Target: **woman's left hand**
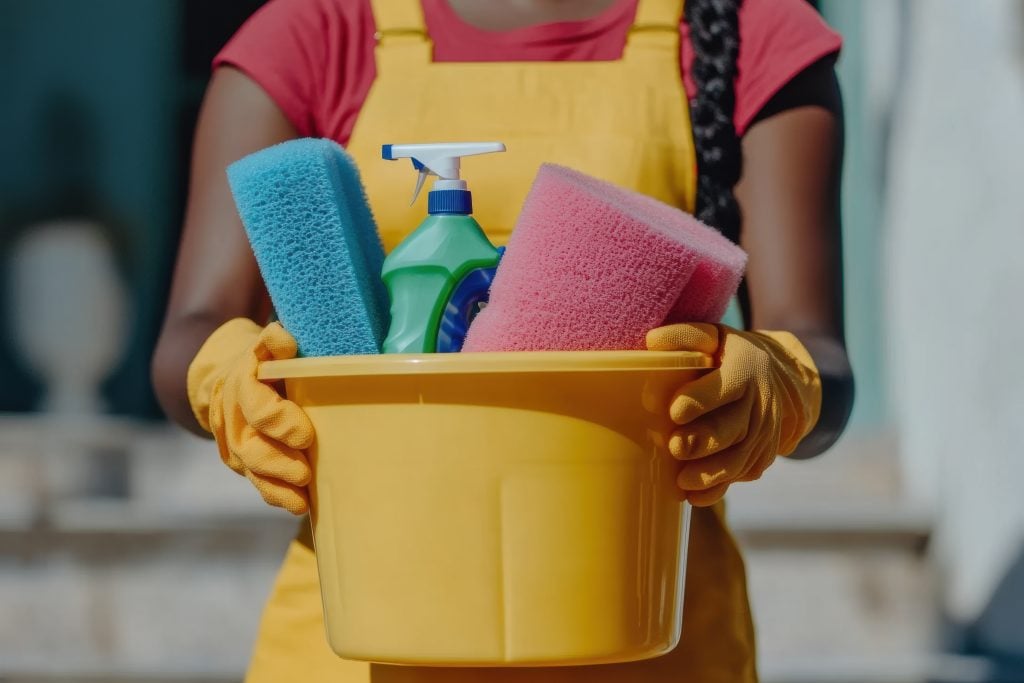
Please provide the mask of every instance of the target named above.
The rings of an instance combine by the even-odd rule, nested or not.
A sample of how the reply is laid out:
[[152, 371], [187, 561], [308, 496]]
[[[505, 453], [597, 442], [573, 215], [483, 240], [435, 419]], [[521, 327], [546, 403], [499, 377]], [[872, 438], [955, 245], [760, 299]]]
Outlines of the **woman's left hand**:
[[707, 506], [719, 501], [733, 482], [757, 480], [777, 456], [790, 454], [815, 425], [821, 408], [821, 380], [811, 356], [795, 336], [787, 332], [745, 332], [718, 324], [670, 324], [650, 331], [647, 336], [647, 348], [656, 351], [697, 351], [713, 356], [716, 366], [714, 370], [678, 388], [672, 398], [668, 413], [677, 426], [668, 442], [671, 454], [682, 462], [677, 481], [688, 501], [695, 506]]

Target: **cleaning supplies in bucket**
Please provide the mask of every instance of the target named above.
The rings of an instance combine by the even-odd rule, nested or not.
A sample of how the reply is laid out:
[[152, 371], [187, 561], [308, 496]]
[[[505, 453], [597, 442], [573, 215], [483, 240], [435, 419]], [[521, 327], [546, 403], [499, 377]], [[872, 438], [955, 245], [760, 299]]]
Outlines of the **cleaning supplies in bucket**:
[[[385, 157], [410, 157], [422, 175], [438, 175], [436, 191], [458, 193], [435, 200], [431, 217], [384, 263], [354, 167], [332, 142], [269, 149], [234, 166], [228, 175], [268, 288], [286, 326], [295, 331], [307, 357], [261, 364], [259, 379], [284, 382], [287, 396], [306, 412], [318, 436], [307, 453], [313, 470], [311, 516], [329, 643], [339, 656], [380, 662], [446, 666], [594, 665], [658, 656], [675, 647], [680, 636], [689, 506], [681, 503], [663, 437], [672, 427], [662, 407], [678, 381], [699, 376], [712, 362], [705, 354], [626, 351], [336, 356], [341, 352], [374, 353], [383, 334], [383, 286], [369, 282], [375, 264], [392, 290], [395, 323], [384, 350], [441, 351], [446, 308], [466, 322], [484, 295], [487, 287], [471, 275], [496, 268], [500, 255], [469, 215], [468, 192], [458, 176], [458, 157], [474, 149], [385, 148]], [[528, 206], [520, 223], [525, 233], [520, 260], [501, 265], [492, 291], [508, 272], [503, 307], [522, 303], [541, 315], [511, 315], [513, 348], [606, 348], [638, 348], [631, 335], [663, 322], [700, 266], [698, 253], [671, 231], [672, 223], [626, 200], [555, 171], [551, 184], [567, 204]], [[354, 332], [353, 342], [341, 343], [336, 337]], [[543, 267], [529, 271], [533, 256]]]
[[384, 262], [382, 277], [391, 297], [391, 324], [383, 349], [386, 353], [455, 352], [461, 350], [467, 329], [487, 294], [502, 252], [491, 244], [472, 215], [472, 197], [466, 182], [460, 178], [461, 157], [506, 151], [501, 142], [383, 145], [382, 156], [387, 160], [409, 158], [419, 174], [413, 197], [414, 203], [428, 175], [437, 178], [428, 196], [428, 217], [388, 255]]
[[669, 321], [717, 321], [740, 282], [746, 258], [742, 250], [692, 216], [649, 197], [559, 166], [546, 164], [541, 167], [526, 200], [493, 283], [488, 304], [471, 325], [463, 351], [581, 350], [588, 349], [643, 349], [646, 332]]
[[374, 354], [380, 351], [388, 325], [387, 293], [379, 277], [385, 254], [353, 160], [336, 142], [320, 139], [301, 139], [285, 142], [247, 156], [228, 167], [227, 174], [233, 196], [278, 317], [297, 342], [301, 356], [325, 356], [347, 354]]

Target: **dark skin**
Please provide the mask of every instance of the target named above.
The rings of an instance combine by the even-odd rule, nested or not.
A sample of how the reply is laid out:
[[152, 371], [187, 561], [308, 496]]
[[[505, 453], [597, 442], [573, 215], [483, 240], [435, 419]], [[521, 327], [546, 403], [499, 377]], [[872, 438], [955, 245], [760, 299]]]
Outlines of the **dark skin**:
[[811, 355], [819, 371], [823, 389], [821, 413], [815, 428], [789, 457], [802, 460], [825, 452], [840, 436], [849, 417], [854, 400], [854, 380], [845, 346], [843, 310], [840, 191], [843, 150], [843, 119], [840, 93], [831, 56], [808, 67], [766, 104], [742, 139], [744, 172], [735, 190], [744, 217], [740, 243], [749, 254], [744, 315], [751, 329], [788, 330], [797, 336]]
[[[845, 347], [843, 324], [839, 191], [843, 146], [842, 109], [831, 60], [824, 60], [806, 69], [767, 104], [742, 139], [744, 172], [735, 192], [744, 216], [741, 243], [749, 255], [744, 316], [752, 329], [789, 330], [801, 340], [815, 361], [823, 382], [823, 401], [820, 420], [791, 458], [809, 458], [826, 450], [842, 432], [852, 407], [853, 379]], [[201, 109], [194, 146], [190, 189], [183, 234], [166, 317], [151, 368], [156, 395], [168, 416], [194, 433], [207, 436], [195, 420], [186, 393], [186, 370], [204, 341], [223, 323], [238, 316], [265, 322], [271, 306], [228, 188], [224, 169], [235, 159], [298, 135], [272, 99], [247, 76], [230, 68], [220, 68], [213, 76]], [[533, 24], [589, 18], [608, 8], [615, 0], [510, 0], [505, 3], [450, 0], [452, 8], [468, 22], [490, 30], [506, 30]]]

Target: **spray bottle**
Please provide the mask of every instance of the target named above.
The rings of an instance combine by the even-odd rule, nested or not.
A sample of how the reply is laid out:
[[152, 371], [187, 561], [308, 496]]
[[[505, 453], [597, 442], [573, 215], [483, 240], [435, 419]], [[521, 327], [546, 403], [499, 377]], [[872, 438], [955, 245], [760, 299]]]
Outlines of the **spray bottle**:
[[493, 246], [472, 215], [472, 198], [466, 182], [460, 178], [460, 157], [506, 151], [502, 142], [383, 145], [382, 155], [387, 161], [408, 158], [419, 173], [413, 197], [415, 201], [427, 177], [431, 175], [437, 178], [428, 196], [428, 217], [388, 255], [384, 262], [382, 277], [391, 297], [391, 325], [382, 349], [386, 353], [455, 352], [460, 350], [469, 324], [486, 300], [489, 288], [503, 251]]

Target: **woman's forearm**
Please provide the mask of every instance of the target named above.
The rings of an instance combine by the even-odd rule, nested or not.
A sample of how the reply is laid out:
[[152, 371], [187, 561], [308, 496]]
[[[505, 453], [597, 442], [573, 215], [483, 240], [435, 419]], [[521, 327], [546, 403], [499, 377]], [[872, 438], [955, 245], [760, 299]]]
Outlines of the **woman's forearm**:
[[833, 336], [814, 334], [797, 334], [817, 366], [822, 386], [822, 401], [820, 415], [815, 427], [801, 442], [797, 449], [789, 457], [795, 459], [805, 459], [814, 457], [828, 450], [842, 434], [848, 421], [853, 405], [855, 389], [854, 378], [845, 346]]
[[228, 67], [221, 67], [213, 75], [199, 115], [193, 153], [187, 208], [165, 321], [150, 369], [156, 395], [168, 417], [192, 432], [203, 434], [190, 405], [187, 390], [187, 371], [201, 346], [217, 328], [232, 318], [243, 317], [265, 321], [270, 308], [266, 292], [227, 183], [225, 169], [233, 162], [253, 152], [297, 136], [297, 132], [271, 98], [245, 74]]
[[198, 435], [209, 436], [198, 424], [190, 404], [187, 391], [187, 374], [189, 366], [204, 342], [225, 320], [213, 315], [195, 315], [176, 319], [169, 318], [166, 322], [154, 354], [151, 366], [151, 377], [157, 398], [166, 415], [182, 427]]

